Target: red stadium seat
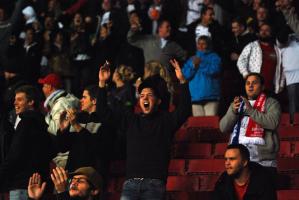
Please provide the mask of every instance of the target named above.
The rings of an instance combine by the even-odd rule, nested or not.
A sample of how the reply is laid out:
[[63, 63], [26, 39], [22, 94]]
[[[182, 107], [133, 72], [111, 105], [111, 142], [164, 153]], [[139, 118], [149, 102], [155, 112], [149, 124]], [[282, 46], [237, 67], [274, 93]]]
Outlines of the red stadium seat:
[[217, 158], [223, 158], [224, 156], [224, 154], [228, 145], [227, 143], [217, 143], [215, 146], [214, 157]]
[[297, 139], [298, 141], [299, 137], [299, 128], [298, 126], [288, 127], [281, 127], [283, 126], [279, 127], [278, 132], [281, 140], [288, 140]]
[[184, 125], [184, 128], [202, 128], [215, 129], [219, 129], [219, 117], [217, 116], [206, 116], [202, 117], [189, 117], [187, 121]]
[[175, 157], [180, 158], [208, 158], [211, 156], [212, 146], [211, 144], [207, 143], [185, 143], [180, 143], [175, 145]]
[[278, 200], [298, 200], [299, 196], [299, 190], [278, 190], [277, 193]]
[[167, 191], [199, 191], [199, 178], [190, 176], [169, 176], [167, 179], [167, 183], [166, 187]]
[[223, 172], [224, 170], [224, 160], [222, 159], [199, 159], [195, 160], [189, 160], [189, 162], [187, 170], [187, 174], [219, 174]]
[[168, 173], [171, 175], [184, 175], [185, 173], [185, 160], [173, 159], [171, 159], [169, 164]]
[[294, 152], [293, 153], [295, 157], [299, 157], [299, 141], [298, 141], [294, 143]]
[[281, 158], [279, 159], [278, 160], [278, 166], [277, 168], [279, 172], [289, 172], [287, 173], [295, 172], [299, 172], [299, 159], [289, 158]]
[[[290, 117], [289, 113], [282, 113], [281, 117], [280, 126], [290, 126]], [[294, 118], [294, 124], [297, 125], [299, 124], [299, 113], [295, 113]]]
[[292, 157], [291, 150], [291, 143], [287, 141], [281, 141], [280, 144], [279, 157]]

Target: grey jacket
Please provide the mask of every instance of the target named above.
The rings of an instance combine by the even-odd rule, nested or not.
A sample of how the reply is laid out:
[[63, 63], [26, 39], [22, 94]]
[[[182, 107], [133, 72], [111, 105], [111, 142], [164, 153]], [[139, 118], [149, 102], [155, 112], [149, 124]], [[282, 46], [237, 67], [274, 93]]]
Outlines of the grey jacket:
[[[252, 119], [259, 124], [265, 129], [265, 145], [258, 145], [258, 149], [259, 161], [270, 160], [275, 160], [279, 149], [279, 139], [277, 131], [278, 126], [280, 121], [281, 111], [280, 105], [278, 101], [270, 97], [267, 97], [265, 105], [265, 113], [260, 112], [255, 109], [251, 108], [244, 111], [244, 115], [248, 115]], [[233, 110], [233, 104], [231, 104], [227, 112], [220, 122], [220, 128], [221, 132], [226, 133], [232, 133], [235, 125], [238, 119], [238, 114], [235, 114]]]
[[150, 60], [155, 60], [160, 61], [162, 65], [169, 69], [170, 63], [169, 65], [169, 60], [175, 58], [181, 61], [185, 60], [187, 55], [186, 51], [181, 48], [176, 42], [168, 40], [164, 48], [161, 49], [161, 39], [159, 36], [149, 35], [141, 35], [137, 32], [130, 30], [127, 35], [128, 42], [132, 45], [141, 48], [144, 52], [145, 62], [152, 61]]
[[288, 9], [282, 10], [282, 12], [284, 16], [287, 23], [296, 34], [299, 35], [299, 21], [298, 16], [295, 11], [295, 8], [293, 7], [290, 9]]

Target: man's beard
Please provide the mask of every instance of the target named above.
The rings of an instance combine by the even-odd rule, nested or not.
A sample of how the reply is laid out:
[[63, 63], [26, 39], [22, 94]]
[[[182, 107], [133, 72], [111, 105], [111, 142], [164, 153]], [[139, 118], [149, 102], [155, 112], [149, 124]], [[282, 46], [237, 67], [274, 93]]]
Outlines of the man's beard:
[[238, 179], [243, 171], [243, 168], [241, 167], [237, 169], [239, 170], [233, 174], [229, 175], [231, 177], [234, 179]]
[[259, 41], [266, 43], [268, 43], [272, 44], [273, 42], [273, 38], [268, 36], [269, 37], [260, 37], [259, 35]]

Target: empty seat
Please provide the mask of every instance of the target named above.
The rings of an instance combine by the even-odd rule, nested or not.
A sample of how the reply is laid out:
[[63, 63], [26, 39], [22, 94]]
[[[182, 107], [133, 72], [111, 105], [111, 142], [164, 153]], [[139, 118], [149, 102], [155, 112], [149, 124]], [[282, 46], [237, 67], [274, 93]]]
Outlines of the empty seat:
[[166, 196], [166, 200], [211, 200], [212, 198], [212, 192], [167, 192]]
[[167, 191], [199, 191], [199, 180], [197, 177], [187, 176], [169, 176], [167, 179], [167, 183], [166, 187]]
[[[289, 113], [282, 113], [281, 117], [280, 126], [290, 126], [290, 117]], [[297, 125], [299, 124], [299, 113], [295, 113], [294, 118], [294, 124]]]
[[299, 190], [278, 190], [277, 193], [278, 200], [298, 200], [299, 196]]
[[200, 191], [213, 191], [215, 186], [215, 182], [216, 183], [218, 179], [220, 174], [207, 174], [205, 175], [200, 175], [198, 176], [200, 180], [199, 182], [200, 184]]
[[195, 160], [189, 160], [187, 171], [188, 174], [219, 174], [224, 171], [224, 160], [222, 159], [199, 159]]
[[175, 145], [175, 157], [182, 158], [208, 158], [211, 156], [212, 146], [211, 144], [207, 143], [195, 143], [191, 144], [185, 143], [180, 143]]
[[292, 157], [291, 150], [291, 143], [288, 141], [281, 141], [280, 144], [279, 157]]
[[171, 175], [184, 175], [185, 173], [185, 160], [176, 159], [172, 159], [169, 164], [168, 173]]
[[277, 168], [279, 172], [290, 172], [288, 173], [292, 172], [297, 171], [299, 172], [299, 159], [287, 158], [282, 158], [278, 159], [278, 166]]
[[214, 157], [217, 158], [223, 158], [224, 156], [224, 154], [228, 145], [227, 143], [217, 143], [215, 146]]
[[219, 129], [219, 117], [217, 116], [204, 116], [200, 117], [189, 117], [187, 121], [184, 125], [184, 128], [190, 128], [194, 127], [201, 128], [215, 129]]
[[295, 139], [299, 139], [299, 128], [298, 126], [295, 126], [291, 127], [279, 127], [278, 132], [281, 139], [282, 140], [288, 140]]
[[298, 141], [294, 143], [294, 152], [293, 153], [295, 157], [299, 157], [299, 141]]

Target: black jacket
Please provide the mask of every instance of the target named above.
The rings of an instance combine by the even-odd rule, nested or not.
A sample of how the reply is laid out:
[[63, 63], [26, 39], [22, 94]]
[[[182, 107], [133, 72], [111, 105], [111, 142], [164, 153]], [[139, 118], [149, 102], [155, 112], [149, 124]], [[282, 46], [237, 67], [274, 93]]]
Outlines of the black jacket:
[[105, 173], [109, 156], [109, 144], [111, 140], [109, 138], [109, 134], [106, 127], [100, 122], [95, 112], [90, 114], [85, 112], [78, 113], [77, 119], [83, 128], [79, 133], [75, 132], [69, 129], [63, 132], [58, 131], [55, 141], [59, 152], [64, 152], [69, 151], [69, 154], [66, 166], [65, 168], [70, 172], [82, 167], [88, 166], [92, 166], [100, 172]]
[[157, 111], [149, 115], [135, 114], [130, 110], [125, 108], [118, 112], [111, 112], [107, 105], [107, 98], [106, 89], [100, 88], [99, 89], [97, 101], [97, 111], [99, 116], [103, 122], [116, 120], [114, 124], [118, 124], [118, 128], [122, 128], [126, 134], [126, 150], [127, 154], [126, 169], [126, 178], [149, 178], [160, 179], [165, 181], [168, 175], [168, 166], [170, 158], [170, 149], [173, 136], [176, 131], [185, 121], [191, 112], [191, 101], [188, 84], [183, 84], [182, 87], [179, 104], [174, 112], [162, 111]]
[[27, 189], [29, 177], [36, 172], [40, 173], [44, 177], [48, 178], [49, 168], [49, 163], [52, 158], [51, 143], [50, 137], [47, 131], [47, 126], [42, 115], [38, 112], [34, 111], [26, 111], [20, 114], [21, 120], [18, 125], [13, 136], [11, 144], [7, 155], [4, 161], [0, 166], [0, 178], [2, 186], [5, 186], [5, 189]]
[[[249, 167], [251, 175], [250, 176], [249, 184], [245, 193], [243, 200], [275, 200], [277, 199], [275, 187], [273, 180], [265, 169], [260, 165], [253, 162], [249, 162]], [[234, 188], [233, 178], [229, 176], [225, 171], [220, 177], [217, 182], [213, 194], [213, 200], [237, 200]]]

